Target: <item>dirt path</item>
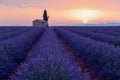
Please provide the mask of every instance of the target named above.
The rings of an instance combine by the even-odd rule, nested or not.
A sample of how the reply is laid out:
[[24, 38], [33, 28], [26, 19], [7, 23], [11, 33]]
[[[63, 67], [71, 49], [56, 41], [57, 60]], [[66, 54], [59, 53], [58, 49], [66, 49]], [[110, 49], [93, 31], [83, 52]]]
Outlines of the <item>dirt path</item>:
[[[15, 75], [20, 69], [23, 64], [25, 64], [27, 59], [28, 59], [32, 52], [35, 48], [35, 47], [38, 43], [40, 38], [35, 42], [34, 42], [30, 50], [26, 52], [27, 56], [26, 54], [26, 59], [23, 61], [18, 65], [17, 66], [16, 68], [11, 75]], [[11, 78], [10, 78], [7, 80], [11, 80]], [[44, 33], [43, 31], [42, 35]]]
[[91, 79], [92, 80], [106, 80], [101, 77], [95, 74], [96, 73], [92, 70], [94, 69], [92, 69], [88, 67], [87, 67], [86, 63], [75, 54], [76, 53], [73, 49], [69, 47], [67, 43], [56, 33], [57, 36], [60, 41], [64, 47], [66, 51], [68, 51], [75, 62], [82, 70], [84, 72], [89, 74]]
[[[89, 74], [91, 78], [91, 80], [106, 80], [102, 78], [95, 74], [93, 70], [91, 68], [87, 67], [87, 66], [84, 61], [79, 58], [79, 57], [75, 55], [75, 51], [67, 45], [65, 41], [59, 36], [57, 35], [58, 38], [64, 47], [66, 51], [68, 51], [73, 59], [76, 63], [82, 70], [84, 72]], [[40, 38], [32, 45], [32, 46], [30, 50], [27, 52], [27, 56], [25, 60], [20, 63], [11, 75], [15, 75], [20, 69], [23, 64], [25, 64], [27, 59], [28, 59], [35, 47], [37, 45]], [[7, 80], [12, 80], [10, 78]], [[55, 34], [56, 34], [56, 33], [55, 32]]]

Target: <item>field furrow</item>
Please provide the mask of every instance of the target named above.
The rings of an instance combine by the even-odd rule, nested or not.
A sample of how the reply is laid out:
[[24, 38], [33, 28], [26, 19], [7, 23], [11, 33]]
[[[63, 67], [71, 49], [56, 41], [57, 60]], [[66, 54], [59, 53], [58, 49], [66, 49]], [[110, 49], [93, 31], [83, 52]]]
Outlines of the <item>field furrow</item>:
[[62, 26], [58, 27], [54, 27], [49, 27], [0, 27], [0, 80], [120, 80], [120, 37], [119, 35], [120, 27], [68, 27], [64, 27]]
[[27, 56], [26, 51], [27, 53], [30, 49], [32, 45], [40, 36], [44, 30], [45, 29], [33, 29], [33, 30], [26, 32], [23, 34], [13, 38], [6, 40], [5, 40], [1, 42], [0, 43], [0, 79], [7, 79], [12, 72], [13, 72], [17, 65], [21, 64], [19, 63], [26, 59], [26, 54]]
[[83, 60], [75, 54], [78, 52], [74, 51], [74, 49], [70, 48], [70, 46], [63, 40], [61, 36], [60, 36], [56, 33], [57, 36], [60, 41], [64, 47], [67, 52], [68, 52], [71, 57], [82, 70], [84, 74], [85, 73], [86, 73], [90, 76], [91, 80], [104, 80], [101, 76], [97, 75], [92, 68], [88, 67], [84, 60]]
[[77, 34], [72, 32], [59, 27], [54, 29], [59, 36], [60, 36], [65, 40], [67, 44], [77, 52], [76, 55], [78, 56], [86, 62], [88, 66], [93, 68], [93, 69], [98, 75], [102, 76], [108, 80], [115, 80], [113, 79], [119, 80], [120, 78], [119, 72], [120, 68], [119, 69], [120, 64], [119, 63], [120, 55], [119, 51], [120, 53], [120, 48], [118, 47], [112, 46], [114, 45], [109, 45], [105, 43], [96, 41], [91, 39]]
[[40, 39], [36, 47], [33, 51], [29, 58], [27, 59], [26, 63], [22, 65], [21, 69], [18, 71], [16, 75], [11, 76], [11, 79], [14, 80], [29, 80], [27, 79], [32, 80], [90, 80], [89, 76], [81, 71], [81, 67], [80, 69], [74, 62], [69, 54], [64, 48], [60, 41], [58, 39], [54, 32], [53, 32], [51, 28], [48, 28], [44, 33]]

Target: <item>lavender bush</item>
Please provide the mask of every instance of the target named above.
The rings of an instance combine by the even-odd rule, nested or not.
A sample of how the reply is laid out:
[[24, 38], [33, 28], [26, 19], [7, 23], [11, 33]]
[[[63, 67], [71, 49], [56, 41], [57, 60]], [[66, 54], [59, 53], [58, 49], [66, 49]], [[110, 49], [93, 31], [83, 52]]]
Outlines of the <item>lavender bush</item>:
[[38, 39], [43, 32], [44, 30], [43, 28], [39, 29], [40, 28], [35, 28], [31, 30], [26, 32], [23, 34], [19, 35], [16, 37], [11, 38], [0, 42], [0, 79], [7, 79], [11, 72], [13, 72], [13, 71], [18, 64], [25, 59], [27, 54], [25, 53], [31, 48], [33, 43]]
[[25, 30], [29, 29], [27, 30], [32, 29], [34, 28], [30, 27], [19, 27], [15, 26], [17, 27], [0, 27], [0, 36], [3, 32], [4, 33], [15, 31]]
[[104, 30], [89, 30], [95, 33], [99, 33], [109, 35], [116, 36], [120, 36], [120, 32], [111, 31], [107, 31], [103, 29], [105, 28], [102, 29]]
[[113, 45], [108, 45], [107, 43], [99, 42], [94, 40], [77, 34], [59, 27], [54, 29], [56, 33], [60, 35], [66, 42], [67, 43], [75, 50], [77, 55], [81, 58], [87, 63], [89, 67], [92, 67], [97, 74], [106, 78], [106, 80], [120, 80], [120, 47], [116, 47]]
[[[17, 30], [17, 27], [4, 27], [0, 26], [0, 33], [3, 33], [11, 31]], [[21, 29], [21, 28], [20, 27], [20, 29]]]
[[112, 36], [99, 33], [95, 33], [93, 32], [80, 30], [76, 28], [70, 28], [72, 29], [67, 28], [69, 29], [66, 28], [66, 29], [79, 34], [84, 36], [87, 37], [91, 38], [95, 40], [104, 42], [110, 44], [114, 44], [116, 46], [120, 46], [120, 37]]
[[11, 30], [7, 32], [3, 33], [0, 34], [0, 41], [10, 38], [12, 38], [21, 34], [22, 33], [32, 30], [28, 28], [29, 29], [26, 29], [22, 28], [24, 29]]
[[37, 44], [35, 48], [32, 52], [31, 56], [27, 59], [26, 63], [22, 65], [20, 70], [15, 74], [12, 76], [11, 77], [12, 80], [90, 80], [88, 74], [82, 73], [80, 68], [76, 66], [76, 65], [70, 56], [68, 52], [66, 52], [63, 46], [57, 38], [57, 37], [53, 31], [52, 32], [52, 28], [48, 28], [42, 36]]
[[120, 36], [120, 28], [118, 27], [112, 27], [106, 26], [108, 27], [69, 27], [70, 29], [74, 29], [87, 31], [91, 31], [91, 32], [105, 34], [115, 36]]

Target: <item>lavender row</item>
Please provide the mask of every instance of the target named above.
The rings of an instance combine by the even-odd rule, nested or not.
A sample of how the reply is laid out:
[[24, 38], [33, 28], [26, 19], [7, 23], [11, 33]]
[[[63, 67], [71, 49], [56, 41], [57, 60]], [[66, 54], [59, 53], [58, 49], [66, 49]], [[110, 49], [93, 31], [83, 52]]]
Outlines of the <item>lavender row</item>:
[[44, 30], [43, 28], [39, 29], [40, 28], [36, 28], [34, 29], [29, 31], [24, 33], [25, 34], [22, 34], [16, 37], [5, 40], [0, 42], [0, 79], [4, 79], [8, 78], [8, 77], [13, 71], [19, 63], [25, 59], [27, 54], [26, 54], [31, 48], [33, 44], [40, 36], [43, 32]]
[[[120, 27], [109, 27], [111, 26], [103, 27], [101, 26], [97, 27], [99, 26], [95, 27], [89, 27], [91, 26], [87, 27], [86, 26], [82, 27], [79, 27], [73, 26], [75, 27], [69, 27], [71, 29], [74, 28], [81, 30], [94, 32], [95, 33], [100, 33], [110, 35], [116, 36], [120, 36]], [[64, 28], [68, 28], [68, 27], [64, 27]]]
[[89, 27], [81, 28], [75, 27], [78, 29], [87, 31], [91, 31], [95, 33], [100, 33], [110, 35], [116, 36], [120, 36], [120, 28], [118, 27]]
[[3, 33], [11, 32], [12, 31], [16, 31], [28, 29], [32, 29], [32, 27], [0, 27], [0, 35]]
[[108, 35], [116, 36], [120, 36], [120, 32], [110, 31], [100, 30], [102, 31], [98, 30], [90, 30], [95, 33], [100, 33]]
[[28, 58], [26, 63], [22, 65], [21, 69], [15, 74], [16, 75], [11, 76], [12, 80], [90, 80], [88, 75], [84, 73], [81, 72], [80, 68], [76, 66], [76, 65], [70, 56], [68, 52], [65, 51], [63, 46], [57, 38], [57, 37], [54, 32], [53, 32], [51, 28], [48, 28], [42, 36], [39, 41], [32, 53], [30, 57]]
[[112, 44], [116, 46], [120, 46], [120, 37], [112, 36], [99, 33], [95, 33], [93, 32], [80, 30], [76, 28], [64, 28], [71, 31], [77, 33], [86, 37], [88, 37], [95, 40], [104, 42], [110, 44]]
[[[80, 28], [76, 27], [76, 29], [88, 31], [92, 31], [91, 32], [104, 34], [116, 36], [120, 36], [120, 31], [119, 27], [114, 28], [110, 27], [107, 27], [107, 29], [104, 27], [99, 27], [95, 28], [97, 27], [94, 27], [90, 28], [92, 27]], [[71, 28], [73, 28], [72, 26]], [[117, 30], [119, 31], [116, 31]]]
[[58, 34], [65, 40], [67, 44], [69, 44], [71, 48], [72, 48], [76, 51], [76, 55], [77, 55], [87, 63], [89, 67], [93, 68], [94, 70], [97, 74], [106, 78], [106, 80], [119, 80], [120, 78], [120, 47], [116, 47], [113, 45], [108, 45], [107, 43], [99, 42], [94, 40], [77, 34], [70, 31], [66, 30], [62, 28], [55, 28], [54, 31], [58, 33], [56, 34]]
[[30, 28], [26, 29], [21, 29], [13, 30], [0, 34], [0, 41], [7, 39], [12, 38], [26, 32], [31, 30], [33, 29], [28, 29]]
[[92, 30], [97, 31], [95, 30], [99, 31], [97, 30], [102, 31], [107, 31], [120, 32], [120, 26], [113, 26], [115, 27], [108, 26], [104, 27], [106, 26], [96, 26], [98, 27], [92, 26], [82, 26], [78, 27], [75, 26], [71, 27], [68, 28], [77, 28], [81, 30]]
[[17, 28], [15, 27], [0, 27], [0, 33], [9, 31], [10, 30], [15, 30]]

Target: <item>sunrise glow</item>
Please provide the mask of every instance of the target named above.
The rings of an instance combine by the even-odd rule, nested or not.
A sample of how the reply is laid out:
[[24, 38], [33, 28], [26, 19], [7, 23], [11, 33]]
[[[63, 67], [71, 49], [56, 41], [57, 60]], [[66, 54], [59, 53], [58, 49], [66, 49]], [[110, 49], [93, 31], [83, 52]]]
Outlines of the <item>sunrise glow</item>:
[[49, 17], [49, 24], [52, 25], [56, 25], [73, 24], [83, 24], [90, 23], [94, 24], [99, 23], [119, 23], [120, 21], [120, 15], [119, 17], [120, 11], [120, 1], [118, 0], [91, 0], [89, 3], [88, 0], [75, 0], [77, 1], [71, 0], [53, 0], [49, 1], [47, 0], [41, 1], [37, 0], [33, 1], [34, 0], [26, 1], [22, 1], [18, 0], [17, 4], [16, 1], [17, 0], [8, 0], [6, 1], [0, 1], [0, 25], [32, 25], [32, 21], [35, 19], [42, 19], [43, 11], [45, 9], [47, 9]]
[[102, 16], [102, 12], [95, 10], [85, 9], [81, 9], [83, 10], [73, 10], [69, 11], [69, 16], [75, 19], [82, 20], [84, 22], [82, 23], [87, 23], [88, 21], [96, 19], [101, 17]]
[[88, 23], [88, 19], [84, 19], [83, 22], [83, 23], [87, 24]]

